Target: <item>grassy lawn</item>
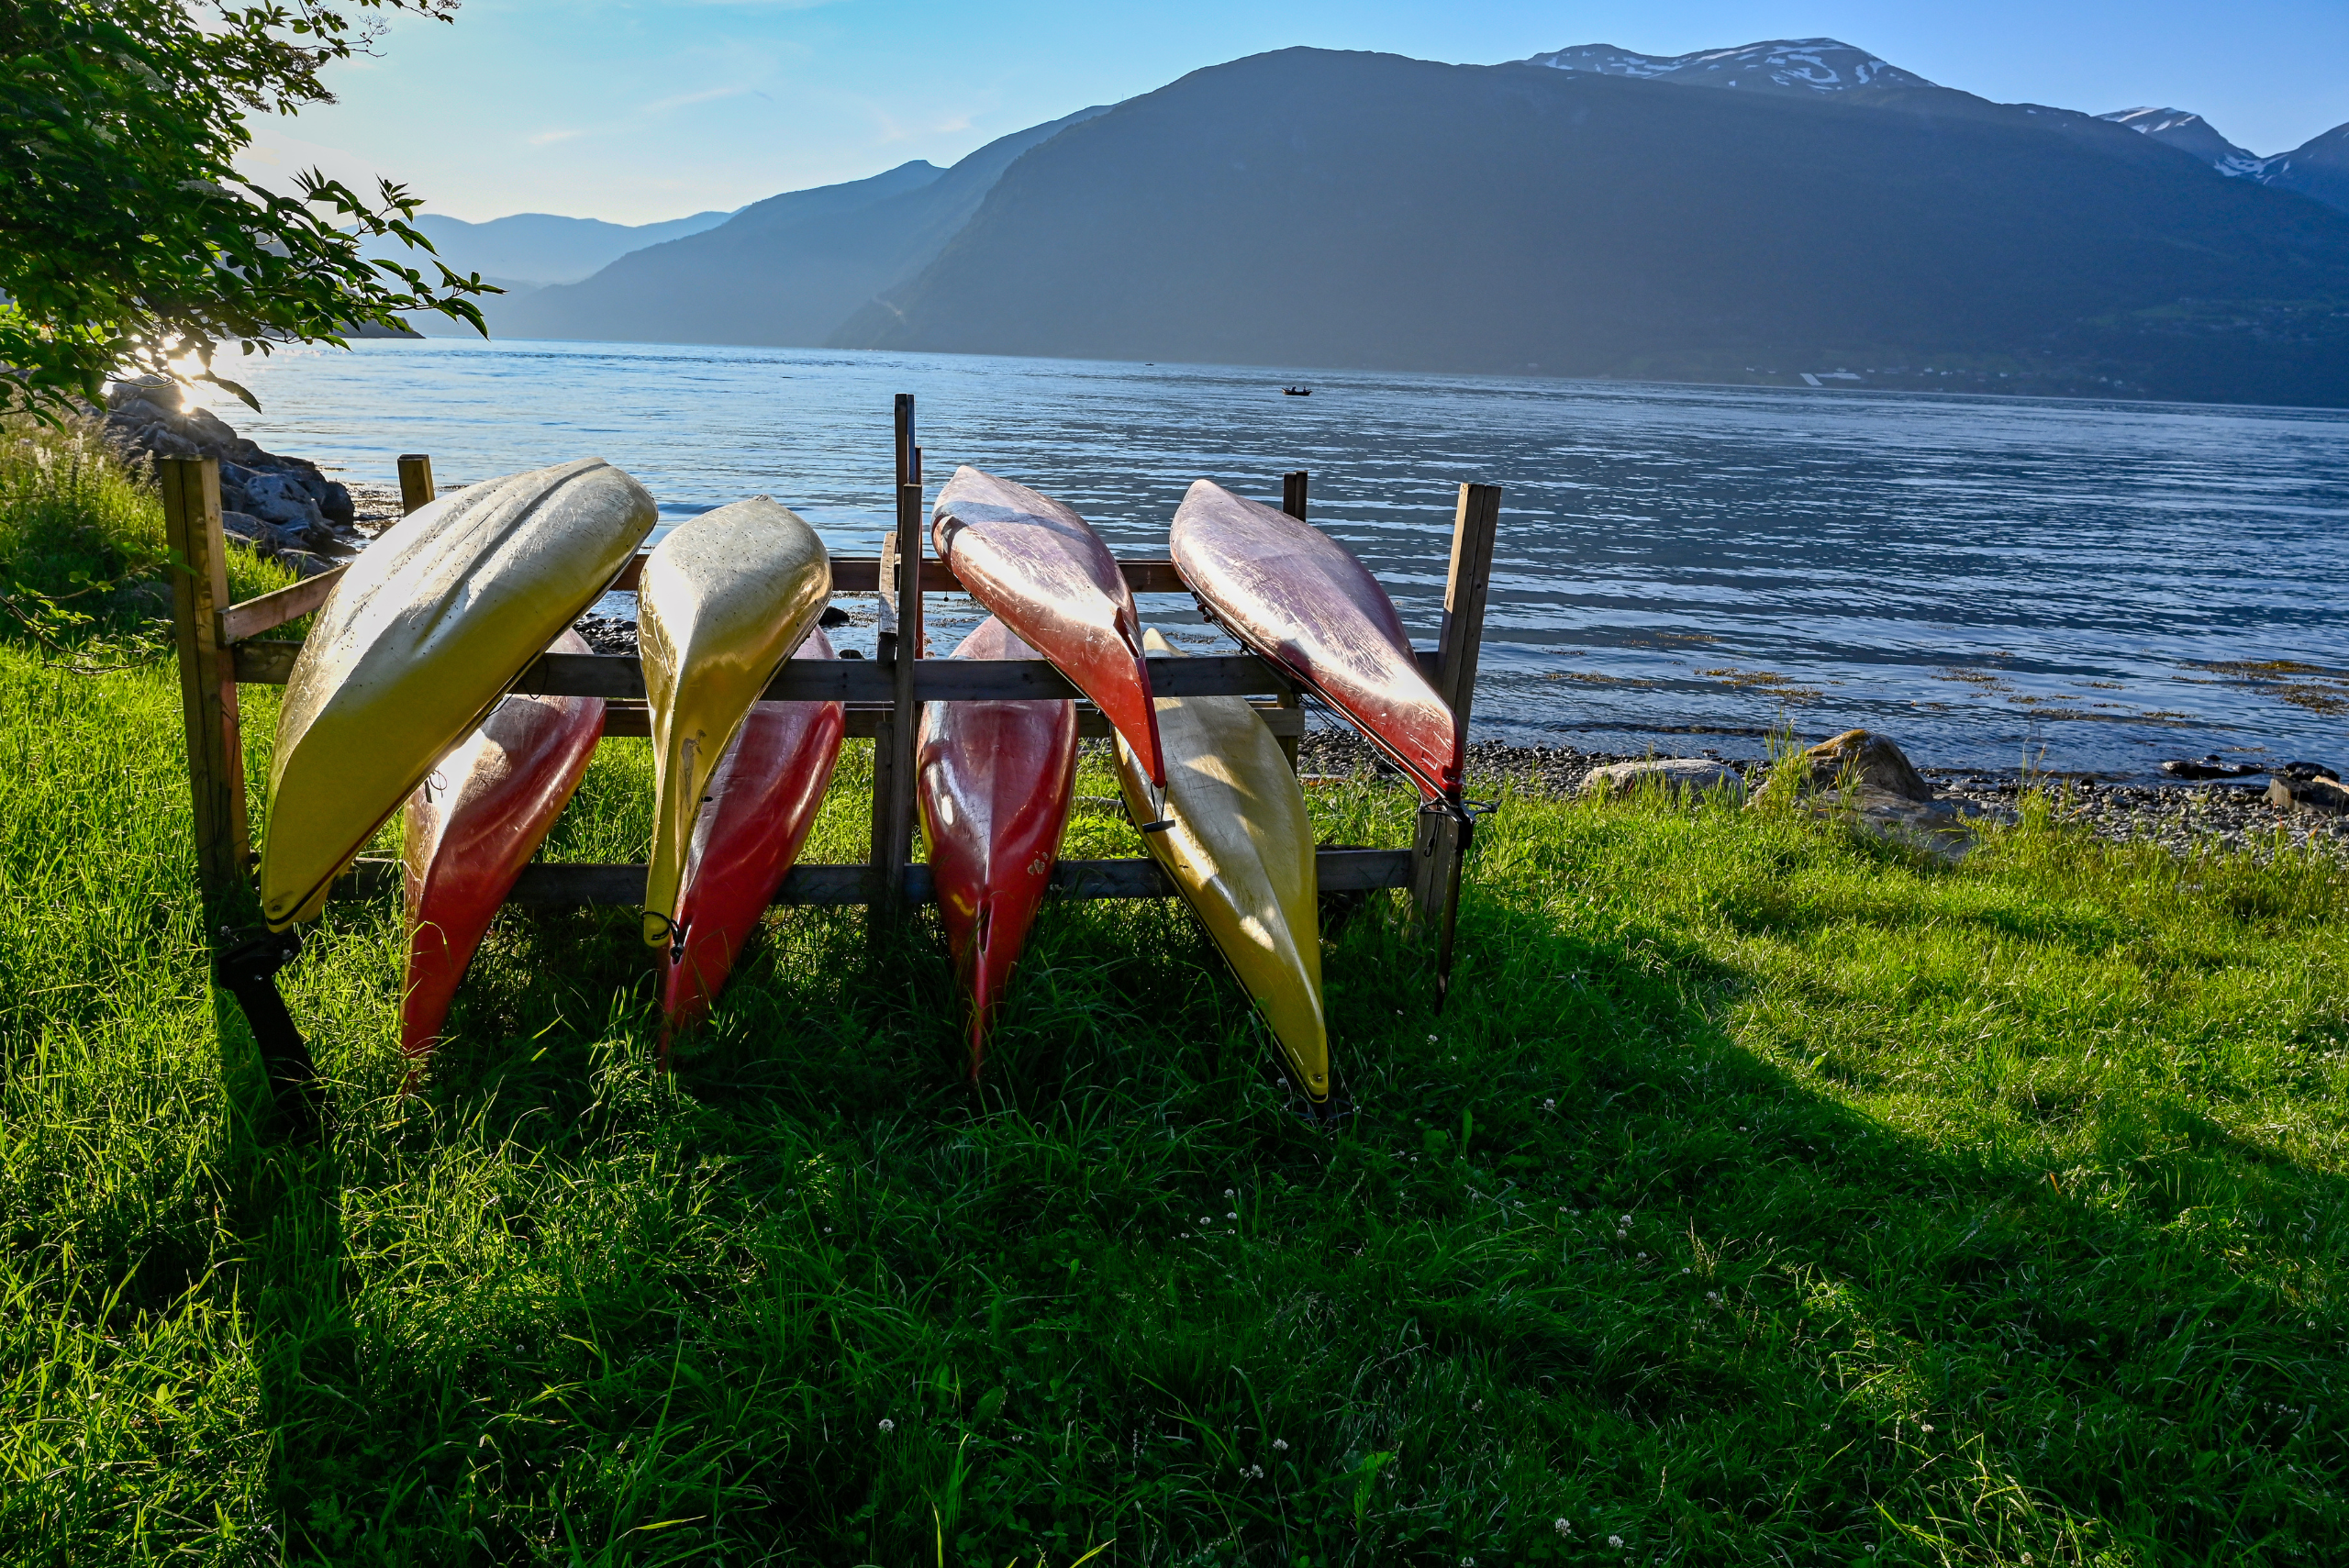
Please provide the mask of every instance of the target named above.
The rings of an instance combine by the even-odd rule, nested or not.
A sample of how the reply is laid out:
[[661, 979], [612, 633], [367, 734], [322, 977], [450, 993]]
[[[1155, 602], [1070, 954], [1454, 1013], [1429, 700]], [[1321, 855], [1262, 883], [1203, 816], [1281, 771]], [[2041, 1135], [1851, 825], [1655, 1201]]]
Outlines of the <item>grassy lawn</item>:
[[[507, 1562], [1108, 1563], [2328, 1563], [2349, 1554], [2343, 1371], [2349, 878], [2336, 864], [2103, 847], [2028, 817], [1954, 869], [1772, 812], [1508, 798], [1471, 865], [1456, 1000], [1439, 1017], [1419, 939], [1380, 901], [1332, 933], [1325, 959], [1335, 1050], [1360, 1115], [1330, 1133], [1291, 1115], [1248, 1006], [1178, 905], [1092, 903], [1047, 910], [976, 1100], [962, 1087], [952, 979], [928, 918], [875, 958], [857, 911], [778, 914], [675, 1076], [653, 1069], [654, 977], [626, 911], [504, 916], [473, 972], [423, 1095], [398, 1097], [396, 905], [335, 905], [282, 981], [331, 1082], [342, 1129], [326, 1151], [255, 1146], [232, 1110], [253, 1073], [240, 1018], [206, 983], [174, 679], [167, 663], [95, 678], [53, 669], [22, 639], [0, 644], [0, 1561]], [[640, 859], [650, 829], [646, 744], [607, 743], [549, 855]], [[1339, 842], [1401, 842], [1408, 801], [1367, 786], [1314, 792], [1315, 817]], [[853, 744], [809, 858], [858, 859], [869, 752]], [[1083, 808], [1067, 853], [1137, 852], [1120, 817]], [[247, 690], [256, 804], [275, 694]], [[1079, 793], [1115, 793], [1096, 758]]]

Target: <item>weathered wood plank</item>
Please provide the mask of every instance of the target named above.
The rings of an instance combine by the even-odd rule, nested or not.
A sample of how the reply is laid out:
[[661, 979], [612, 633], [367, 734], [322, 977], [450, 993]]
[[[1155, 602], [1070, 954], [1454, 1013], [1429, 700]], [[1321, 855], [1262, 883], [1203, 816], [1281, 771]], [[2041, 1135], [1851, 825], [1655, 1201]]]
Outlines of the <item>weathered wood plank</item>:
[[[647, 868], [641, 864], [539, 864], [525, 869], [507, 902], [526, 907], [635, 906], [642, 900]], [[1172, 896], [1174, 890], [1154, 861], [1144, 859], [1063, 861], [1054, 868], [1052, 896], [1077, 900]], [[1317, 853], [1317, 874], [1320, 891], [1328, 893], [1400, 887], [1408, 883], [1408, 851], [1325, 847]], [[802, 864], [790, 871], [774, 900], [777, 906], [838, 906], [865, 904], [871, 868], [859, 864]], [[359, 860], [334, 886], [336, 899], [364, 898], [395, 893], [400, 884], [400, 862], [389, 858]], [[935, 892], [927, 864], [904, 867], [904, 896], [908, 905], [932, 902]]]
[[[1051, 664], [1041, 661], [979, 662], [941, 659], [920, 662], [915, 688], [918, 700], [965, 700], [1073, 697], [1079, 694]], [[596, 695], [618, 701], [643, 701], [645, 692], [639, 661], [629, 655], [543, 654], [525, 671], [514, 689], [528, 694]], [[792, 660], [786, 662], [763, 694], [763, 700], [886, 703], [895, 695], [893, 674], [877, 662]], [[1281, 676], [1250, 654], [1150, 660], [1153, 689], [1159, 695], [1277, 695], [1286, 684]], [[253, 639], [234, 645], [237, 680], [254, 684], [284, 684], [301, 643], [292, 639]], [[1417, 656], [1422, 671], [1432, 673], [1439, 655], [1423, 651]]]
[[[642, 739], [651, 736], [649, 709], [641, 703], [615, 702], [607, 706], [604, 732], [605, 739]], [[1269, 730], [1277, 740], [1302, 736], [1305, 728], [1304, 714], [1259, 699], [1255, 704]], [[886, 707], [859, 704], [847, 708], [845, 735], [854, 739], [877, 739]], [[1105, 717], [1088, 704], [1080, 704], [1077, 711], [1080, 738], [1108, 740], [1115, 732]]]
[[345, 565], [231, 606], [221, 614], [219, 637], [222, 644], [232, 644], [276, 628], [322, 606], [349, 566]]
[[156, 477], [163, 505], [167, 545], [175, 558], [172, 574], [174, 634], [182, 689], [199, 885], [209, 908], [246, 875], [250, 845], [235, 661], [221, 640], [221, 625], [228, 601], [217, 459], [164, 459], [158, 462]]
[[[880, 557], [831, 555], [830, 562], [834, 595], [865, 595], [878, 593], [883, 562]], [[1171, 559], [1144, 559], [1120, 560], [1119, 566], [1130, 588], [1136, 593], [1188, 594]], [[945, 562], [933, 558], [923, 562], [921, 581], [924, 593], [963, 593], [962, 584]], [[610, 584], [609, 591], [633, 593], [638, 586], [644, 557], [640, 554], [625, 565]]]
[[402, 454], [395, 460], [404, 515], [412, 513], [437, 499], [437, 490], [429, 456], [426, 454]]

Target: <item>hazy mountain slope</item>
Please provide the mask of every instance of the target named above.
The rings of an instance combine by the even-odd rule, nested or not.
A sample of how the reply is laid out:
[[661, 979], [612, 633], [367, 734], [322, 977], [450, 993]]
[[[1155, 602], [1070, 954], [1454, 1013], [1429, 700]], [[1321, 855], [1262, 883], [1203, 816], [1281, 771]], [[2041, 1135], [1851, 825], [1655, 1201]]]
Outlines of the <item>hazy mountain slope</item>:
[[2263, 183], [2304, 195], [2335, 207], [2349, 211], [2349, 123], [2321, 134], [2292, 151], [2265, 160], [2258, 176]]
[[2137, 131], [2154, 140], [2197, 158], [2229, 176], [2256, 175], [2263, 167], [2263, 160], [2226, 139], [2200, 116], [2173, 108], [2141, 107], [2107, 113], [2097, 117]]
[[507, 305], [495, 320], [498, 336], [810, 346], [821, 344], [852, 313], [928, 262], [973, 214], [1007, 167], [1030, 148], [1100, 110], [1090, 109], [989, 142], [944, 171], [913, 162], [870, 180], [774, 197], [701, 234], [631, 253], [582, 284], [539, 291]]
[[1680, 92], [1654, 82], [1531, 66], [1456, 67], [1377, 55], [1290, 50], [1197, 72], [1065, 133], [1016, 163], [952, 245], [884, 307], [863, 310], [834, 340], [841, 345], [1088, 357], [1473, 371], [1686, 375], [1883, 356], [1952, 355], [2108, 364], [2132, 386], [2159, 395], [2343, 402], [2343, 329], [2329, 310], [2285, 324], [2232, 302], [2349, 300], [2349, 219], [2200, 167], [2144, 138], [2084, 115], [1987, 104], [1940, 89], [1861, 88], [1836, 95]]
[[629, 251], [714, 228], [729, 219], [729, 213], [712, 211], [677, 219], [634, 227], [588, 219], [526, 212], [476, 224], [436, 214], [420, 215], [415, 224], [434, 244], [441, 258], [455, 270], [535, 284], [573, 282], [590, 275]]

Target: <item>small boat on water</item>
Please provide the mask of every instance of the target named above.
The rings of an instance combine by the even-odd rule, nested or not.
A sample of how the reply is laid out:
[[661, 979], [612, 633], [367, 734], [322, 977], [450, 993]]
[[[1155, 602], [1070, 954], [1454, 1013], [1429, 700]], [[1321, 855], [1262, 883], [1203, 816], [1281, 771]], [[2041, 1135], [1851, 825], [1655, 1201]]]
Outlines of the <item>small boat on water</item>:
[[[969, 1002], [969, 1074], [977, 1079], [991, 1022], [1049, 886], [1073, 800], [1078, 735], [1075, 703], [1063, 699], [939, 702], [926, 704], [917, 748], [917, 795], [938, 903], [959, 980]], [[967, 660], [1027, 660], [1037, 655], [999, 619], [990, 617], [963, 640], [952, 656]]]
[[1342, 716], [1415, 780], [1429, 799], [1457, 795], [1462, 784], [1463, 743], [1453, 711], [1420, 673], [1409, 639], [1391, 600], [1374, 576], [1342, 545], [1298, 518], [1202, 479], [1191, 485], [1172, 523], [1169, 549], [1179, 574], [1218, 621], [1257, 655], [1286, 672]]
[[[599, 697], [510, 695], [502, 699], [483, 723], [438, 762], [407, 802], [404, 824], [403, 862], [408, 946], [402, 1004], [401, 1045], [417, 1071], [436, 1044], [462, 978], [502, 903], [576, 790], [603, 732], [607, 704]], [[566, 631], [549, 651], [585, 655], [593, 651], [577, 633]]]
[[471, 484], [402, 518], [346, 568], [295, 659], [280, 709], [258, 881], [264, 915], [272, 930], [317, 915], [337, 876], [444, 755], [485, 717], [523, 669], [596, 600], [658, 519], [654, 500], [632, 477], [597, 458]]
[[687, 853], [713, 773], [775, 670], [813, 629], [829, 598], [831, 577], [828, 553], [815, 532], [795, 513], [763, 495], [720, 507], [681, 523], [647, 557], [639, 584], [640, 653], [650, 711], [655, 777], [653, 839], [645, 895], [643, 934], [648, 945], [670, 949], [675, 942]]
[[[1247, 700], [1237, 695], [1156, 699], [1168, 764], [1163, 816], [1172, 826], [1142, 839], [1206, 929], [1265, 1018], [1287, 1068], [1317, 1111], [1331, 1105], [1332, 1087], [1320, 976], [1316, 844], [1301, 786], [1275, 737]], [[1117, 760], [1124, 795], [1137, 820], [1145, 819], [1152, 799], [1133, 753], [1120, 736]], [[1145, 635], [1152, 654], [1176, 652], [1154, 628]]]
[[1286, 386], [1283, 388], [1283, 395], [1295, 396], [1310, 396], [1312, 393], [1309, 387]]
[[[678, 929], [663, 979], [664, 1045], [705, 1020], [745, 945], [807, 840], [836, 764], [845, 730], [845, 708], [841, 702], [760, 702], [752, 703], [734, 740], [711, 774], [688, 846], [675, 918]], [[821, 628], [810, 631], [793, 657], [828, 661], [837, 654]]]
[[1093, 702], [1132, 748], [1154, 785], [1165, 778], [1137, 609], [1120, 569], [1107, 545], [1071, 508], [1030, 488], [964, 465], [945, 484], [933, 507], [932, 543], [965, 590], [1019, 639], [1052, 662]]

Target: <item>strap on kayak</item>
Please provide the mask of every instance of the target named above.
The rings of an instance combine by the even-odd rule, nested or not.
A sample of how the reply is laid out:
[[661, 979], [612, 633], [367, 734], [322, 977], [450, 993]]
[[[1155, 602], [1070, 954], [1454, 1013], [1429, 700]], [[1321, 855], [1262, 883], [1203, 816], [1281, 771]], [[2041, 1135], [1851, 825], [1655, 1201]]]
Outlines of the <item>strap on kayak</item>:
[[1155, 817], [1152, 821], [1136, 823], [1138, 830], [1146, 834], [1153, 834], [1166, 831], [1174, 826], [1173, 820], [1167, 817], [1165, 811], [1166, 791], [1163, 786], [1156, 790]]
[[318, 1142], [327, 1129], [328, 1106], [309, 1050], [294, 1022], [274, 983], [275, 973], [301, 951], [299, 932], [222, 927], [215, 967], [218, 984], [236, 997], [259, 1048], [279, 1120], [294, 1141], [306, 1144]]

